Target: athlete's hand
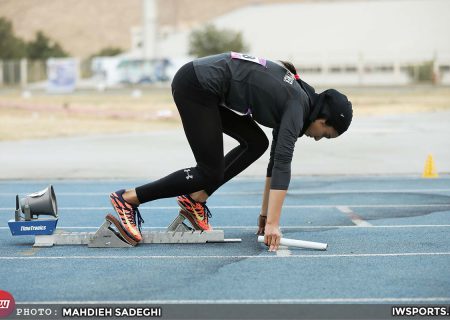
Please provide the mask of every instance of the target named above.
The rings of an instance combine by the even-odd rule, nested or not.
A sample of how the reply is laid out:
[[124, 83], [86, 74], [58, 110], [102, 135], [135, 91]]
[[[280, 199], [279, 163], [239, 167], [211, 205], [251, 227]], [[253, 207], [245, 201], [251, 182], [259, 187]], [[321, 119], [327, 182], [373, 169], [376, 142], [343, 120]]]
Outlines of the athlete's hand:
[[258, 220], [258, 228], [257, 235], [264, 235], [264, 231], [266, 223], [267, 217], [268, 216], [259, 215]]
[[281, 232], [278, 225], [269, 224], [267, 223], [265, 227], [264, 243], [268, 246], [269, 246], [269, 251], [276, 251], [278, 248], [280, 244], [281, 236]]

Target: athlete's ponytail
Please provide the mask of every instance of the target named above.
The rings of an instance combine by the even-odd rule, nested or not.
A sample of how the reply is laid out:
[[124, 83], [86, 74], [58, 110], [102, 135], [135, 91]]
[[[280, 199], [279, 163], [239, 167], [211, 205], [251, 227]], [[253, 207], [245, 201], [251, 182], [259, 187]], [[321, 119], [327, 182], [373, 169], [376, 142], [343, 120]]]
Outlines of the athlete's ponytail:
[[297, 73], [297, 71], [294, 65], [290, 62], [286, 61], [281, 61], [280, 59], [280, 63], [282, 63], [284, 67], [290, 71], [294, 76], [297, 81], [300, 79]]
[[297, 74], [296, 68], [294, 66], [291, 62], [285, 61], [281, 61], [280, 59], [280, 61], [283, 65], [286, 68], [292, 73], [295, 75], [296, 74]]

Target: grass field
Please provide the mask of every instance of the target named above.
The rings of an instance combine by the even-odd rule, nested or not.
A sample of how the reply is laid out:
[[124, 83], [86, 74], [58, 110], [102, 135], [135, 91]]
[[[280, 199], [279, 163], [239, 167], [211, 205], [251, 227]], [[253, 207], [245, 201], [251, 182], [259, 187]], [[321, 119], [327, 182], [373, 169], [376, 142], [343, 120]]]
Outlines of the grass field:
[[[182, 126], [175, 106], [173, 102], [169, 88], [150, 88], [142, 89], [140, 97], [133, 97], [133, 89], [100, 92], [94, 91], [79, 91], [73, 94], [65, 95], [49, 95], [41, 91], [32, 92], [28, 95], [24, 95], [20, 89], [12, 88], [2, 88], [0, 92], [0, 116], [2, 124], [0, 128], [0, 141], [11, 140], [36, 139], [77, 135], [84, 135], [105, 133], [142, 132], [171, 128]], [[414, 87], [380, 88], [341, 88], [342, 92], [347, 94], [353, 103], [355, 117], [390, 114], [397, 114], [446, 110], [450, 109], [450, 87], [415, 86]]]

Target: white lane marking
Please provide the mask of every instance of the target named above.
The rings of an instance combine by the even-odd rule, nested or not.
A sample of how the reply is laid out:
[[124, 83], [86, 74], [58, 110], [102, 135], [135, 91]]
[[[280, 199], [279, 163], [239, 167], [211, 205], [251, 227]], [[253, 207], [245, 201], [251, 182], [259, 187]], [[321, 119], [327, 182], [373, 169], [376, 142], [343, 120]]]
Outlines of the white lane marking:
[[[351, 194], [355, 193], [359, 194], [372, 193], [410, 193], [433, 192], [450, 192], [450, 188], [426, 188], [422, 189], [361, 189], [353, 189], [331, 190], [289, 190], [287, 194], [343, 194], [349, 193]], [[253, 192], [256, 194], [261, 194], [261, 192]], [[236, 194], [240, 194], [240, 192], [235, 192]]]
[[337, 206], [336, 208], [340, 211], [346, 214], [351, 220], [355, 225], [361, 227], [361, 226], [366, 227], [373, 226], [368, 222], [366, 221], [361, 217], [353, 211], [353, 210], [346, 206]]
[[[382, 204], [378, 205], [358, 204], [350, 204], [312, 205], [284, 205], [283, 208], [293, 209], [312, 208], [335, 208], [339, 206], [345, 207], [358, 208], [421, 208], [450, 207], [450, 203], [445, 203], [443, 204]], [[110, 206], [106, 207], [59, 207], [59, 210], [67, 210], [78, 211], [89, 210], [94, 211], [113, 210]], [[261, 205], [246, 205], [242, 206], [209, 206], [210, 209], [225, 209], [229, 210], [240, 209], [260, 209]], [[179, 209], [179, 206], [154, 206], [150, 207], [146, 206], [143, 206], [138, 208], [141, 210], [170, 210]], [[12, 207], [1, 207], [0, 211], [13, 211], [16, 209]], [[254, 214], [254, 212], [250, 212], [248, 213]], [[241, 213], [246, 213], [245, 211]]]
[[[318, 226], [300, 225], [295, 226], [282, 226], [282, 229], [351, 229], [356, 230], [360, 228], [364, 228], [364, 226], [357, 227], [353, 225], [341, 226], [336, 226], [332, 225], [326, 226]], [[450, 227], [450, 225], [444, 224], [442, 225], [370, 225], [370, 228], [405, 228], [445, 228]], [[226, 226], [214, 225], [215, 228], [220, 229], [236, 229], [251, 230], [255, 230], [258, 228], [254, 226]], [[57, 229], [98, 229], [100, 226], [63, 226], [59, 225]], [[156, 230], [167, 229], [167, 226], [163, 226], [159, 227], [144, 227], [141, 229]], [[0, 227], [0, 230], [9, 230], [9, 227]]]
[[[58, 184], [71, 185], [75, 184], [90, 185], [97, 185], [100, 183], [123, 184], [134, 184], [147, 183], [143, 180], [127, 178], [119, 179], [98, 178], [84, 179], [80, 178], [68, 179], [53, 179], [49, 180], [35, 179], [17, 179], [0, 179], [0, 185], [20, 184], [40, 184], [44, 182], [47, 184]], [[397, 181], [400, 179], [403, 181], [413, 181], [417, 182], [419, 181], [424, 181], [415, 174], [404, 174], [393, 177], [397, 179], [386, 179], [382, 181]], [[244, 182], [248, 181], [257, 182], [264, 182], [265, 178], [254, 176], [239, 176], [232, 179], [236, 182]], [[352, 181], [352, 177], [347, 178], [321, 179], [321, 181], [345, 182]], [[366, 179], [362, 181], [379, 181], [379, 178], [375, 175], [361, 176]], [[439, 181], [445, 181], [450, 180], [450, 175], [446, 173], [439, 176]], [[302, 182], [317, 181], [317, 179], [312, 180], [308, 176], [304, 177], [295, 177]], [[359, 179], [360, 175], [354, 175], [354, 179]]]
[[292, 253], [290, 249], [289, 251], [289, 248], [285, 246], [280, 246], [276, 252], [276, 255], [279, 257], [285, 257], [292, 256]]
[[[450, 192], [450, 189], [443, 188], [441, 189], [377, 189], [359, 190], [355, 189], [333, 190], [322, 190], [318, 191], [312, 190], [289, 190], [288, 194], [296, 195], [333, 194], [351, 194], [355, 193], [359, 194], [364, 193], [411, 193], [434, 192]], [[111, 192], [58, 192], [58, 196], [108, 196]], [[214, 196], [246, 195], [262, 195], [262, 191], [228, 191], [223, 191], [221, 192], [214, 193]], [[16, 196], [17, 194], [21, 194], [25, 195], [34, 192], [29, 190], [29, 192], [15, 193], [6, 192], [0, 193], [0, 196], [10, 197], [11, 196]]]
[[308, 258], [350, 258], [373, 257], [398, 257], [421, 256], [450, 256], [450, 252], [418, 252], [416, 253], [378, 253], [356, 254], [326, 254], [322, 255], [316, 254], [309, 254], [284, 256], [280, 257], [275, 254], [273, 255], [260, 255], [256, 256], [248, 255], [230, 255], [226, 256], [210, 255], [180, 256], [156, 256], [127, 256], [123, 255], [117, 256], [40, 256], [24, 257], [4, 256], [0, 256], [0, 260], [63, 260], [67, 259], [76, 260], [94, 260], [105, 259], [128, 260], [176, 259], [235, 259], [264, 259], [283, 258], [290, 259], [299, 258], [303, 259]]
[[41, 305], [46, 304], [65, 304], [69, 305], [76, 304], [127, 304], [125, 305], [132, 304], [244, 304], [267, 303], [277, 303], [281, 304], [286, 303], [312, 303], [310, 304], [319, 303], [376, 303], [393, 302], [397, 303], [406, 302], [445, 302], [450, 301], [450, 297], [399, 297], [372, 298], [326, 298], [308, 299], [310, 298], [298, 299], [232, 299], [186, 300], [125, 300], [107, 301], [103, 300], [99, 301], [37, 301], [31, 301], [15, 302], [19, 305], [23, 304], [27, 305], [32, 304], [37, 304]]

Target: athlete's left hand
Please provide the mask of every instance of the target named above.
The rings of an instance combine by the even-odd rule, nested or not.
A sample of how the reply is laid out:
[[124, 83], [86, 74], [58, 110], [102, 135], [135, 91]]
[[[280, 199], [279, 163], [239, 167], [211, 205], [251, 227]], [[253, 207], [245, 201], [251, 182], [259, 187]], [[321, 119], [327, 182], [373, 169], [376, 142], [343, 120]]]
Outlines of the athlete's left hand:
[[258, 228], [257, 235], [264, 235], [264, 233], [267, 217], [260, 214], [258, 220]]
[[279, 225], [275, 225], [267, 223], [266, 222], [265, 231], [264, 242], [268, 247], [269, 245], [269, 251], [276, 251], [278, 248], [280, 244], [281, 236], [281, 232], [279, 228]]

